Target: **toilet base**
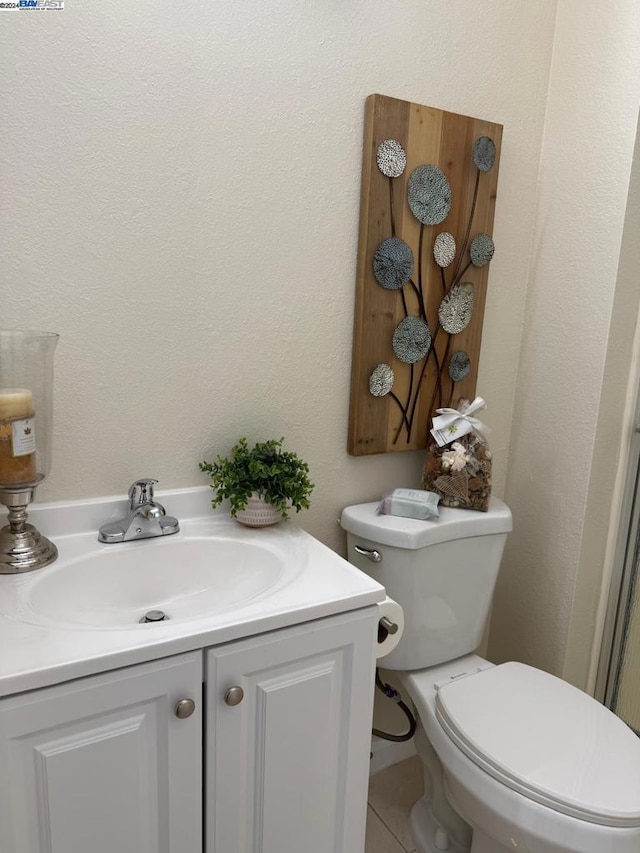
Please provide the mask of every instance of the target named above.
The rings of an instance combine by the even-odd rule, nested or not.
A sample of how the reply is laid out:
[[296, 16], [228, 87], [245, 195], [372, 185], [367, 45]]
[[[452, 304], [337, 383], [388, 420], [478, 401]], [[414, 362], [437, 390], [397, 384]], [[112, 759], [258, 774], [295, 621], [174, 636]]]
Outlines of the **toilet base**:
[[439, 853], [444, 850], [453, 853], [471, 853], [471, 828], [452, 806], [447, 795], [442, 764], [426, 735], [422, 723], [418, 721], [414, 740], [416, 751], [422, 763], [423, 775], [423, 796], [413, 807], [410, 817], [410, 828], [419, 853]]
[[514, 848], [509, 849], [498, 843], [488, 836], [476, 829], [475, 828], [473, 836], [473, 841], [471, 849], [471, 853], [512, 853]]
[[429, 801], [424, 797], [415, 803], [411, 810], [409, 820], [410, 830], [418, 853], [462, 853], [470, 853], [470, 847], [461, 844], [441, 827], [433, 816]]

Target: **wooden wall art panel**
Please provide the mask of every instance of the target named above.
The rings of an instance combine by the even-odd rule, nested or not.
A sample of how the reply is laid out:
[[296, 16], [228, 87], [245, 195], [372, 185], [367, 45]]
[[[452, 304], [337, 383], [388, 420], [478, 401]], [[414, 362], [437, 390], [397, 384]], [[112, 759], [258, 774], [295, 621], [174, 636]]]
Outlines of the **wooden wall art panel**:
[[368, 97], [366, 105], [348, 447], [349, 454], [360, 455], [425, 448], [434, 409], [474, 398], [489, 265], [494, 249], [492, 237], [502, 130], [501, 125], [375, 94]]

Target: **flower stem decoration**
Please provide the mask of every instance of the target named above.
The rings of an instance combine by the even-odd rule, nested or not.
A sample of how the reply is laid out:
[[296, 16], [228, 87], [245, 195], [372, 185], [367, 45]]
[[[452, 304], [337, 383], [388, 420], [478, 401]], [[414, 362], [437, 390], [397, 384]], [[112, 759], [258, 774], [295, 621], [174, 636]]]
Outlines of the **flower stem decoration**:
[[475, 395], [489, 265], [494, 254], [493, 230], [502, 128], [500, 124], [376, 94], [366, 98], [359, 239], [356, 281], [348, 449], [352, 456], [426, 448], [434, 410]]
[[[437, 234], [432, 244], [432, 260], [440, 269], [442, 296], [436, 317], [427, 317], [427, 299], [423, 275], [425, 260], [425, 227], [438, 225], [446, 220], [452, 205], [451, 186], [444, 172], [433, 164], [423, 164], [414, 169], [409, 178], [407, 188], [407, 201], [412, 214], [420, 223], [417, 257], [417, 283], [414, 279], [414, 252], [406, 242], [395, 235], [394, 194], [390, 187], [389, 217], [394, 233], [377, 247], [372, 261], [375, 280], [384, 288], [400, 292], [404, 314], [393, 335], [392, 346], [396, 358], [409, 366], [409, 379], [405, 399], [394, 398], [403, 415], [392, 442], [397, 443], [403, 431], [410, 442], [422, 383], [430, 358], [434, 360], [436, 368], [436, 381], [429, 407], [430, 414], [436, 408], [451, 404], [456, 378], [468, 375], [470, 364], [464, 374], [455, 367], [451, 371], [449, 354], [453, 337], [463, 331], [472, 320], [474, 300], [474, 284], [461, 281], [470, 266], [481, 267], [490, 262], [495, 249], [492, 238], [481, 232], [469, 242], [475, 214], [481, 175], [493, 166], [496, 151], [494, 142], [488, 137], [479, 137], [474, 144], [472, 155], [476, 170], [474, 189], [461, 246], [458, 252], [455, 236], [446, 230]], [[377, 156], [378, 168], [387, 176], [390, 183], [401, 176], [407, 157], [399, 142], [387, 139], [379, 145]], [[419, 315], [411, 314], [403, 290], [409, 284], [417, 296]], [[440, 331], [447, 336], [443, 360], [439, 359], [434, 344]], [[445, 396], [442, 372], [447, 369], [451, 385], [451, 392]], [[388, 166], [389, 151], [394, 153], [393, 170]], [[452, 271], [447, 278], [447, 270], [451, 267]], [[420, 363], [418, 371], [414, 366]]]

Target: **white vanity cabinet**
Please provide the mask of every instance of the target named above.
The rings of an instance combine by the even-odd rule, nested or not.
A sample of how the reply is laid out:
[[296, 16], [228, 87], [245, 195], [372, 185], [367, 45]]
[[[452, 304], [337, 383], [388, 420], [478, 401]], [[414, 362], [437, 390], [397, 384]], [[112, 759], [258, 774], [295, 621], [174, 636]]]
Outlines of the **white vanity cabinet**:
[[[0, 853], [202, 853], [202, 652], [197, 651], [0, 699]], [[182, 719], [175, 714], [178, 703], [186, 699], [195, 702], [193, 713]]]
[[206, 853], [363, 853], [364, 842], [375, 659], [376, 607], [366, 609], [243, 640], [207, 650], [207, 687]]
[[300, 853], [363, 853], [364, 843], [377, 609], [371, 606], [156, 661], [87, 677], [0, 699], [0, 853]]

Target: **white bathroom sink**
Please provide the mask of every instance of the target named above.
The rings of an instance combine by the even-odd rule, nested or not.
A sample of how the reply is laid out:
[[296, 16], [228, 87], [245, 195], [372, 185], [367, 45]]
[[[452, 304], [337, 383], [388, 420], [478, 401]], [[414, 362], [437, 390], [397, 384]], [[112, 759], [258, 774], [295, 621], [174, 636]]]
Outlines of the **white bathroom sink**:
[[[179, 533], [124, 543], [99, 543], [97, 531], [104, 523], [121, 518], [128, 510], [128, 500], [117, 497], [30, 505], [29, 520], [58, 547], [58, 560], [44, 568], [22, 574], [0, 576], [0, 697], [134, 664], [201, 649], [370, 606], [384, 600], [384, 588], [291, 521], [263, 529], [245, 528], [223, 511], [211, 512], [209, 487], [198, 487], [161, 493], [161, 501], [180, 522]], [[161, 623], [139, 623], [149, 610], [163, 610], [169, 618]]]
[[282, 581], [286, 562], [278, 552], [256, 543], [223, 537], [203, 537], [183, 538], [176, 536], [105, 546], [75, 559], [61, 560], [30, 578], [24, 588], [20, 610], [14, 615], [28, 621], [100, 629], [138, 627], [142, 630], [154, 630], [158, 624], [140, 623], [149, 611], [163, 611], [169, 623], [179, 620], [200, 618], [236, 608], [265, 595]]

